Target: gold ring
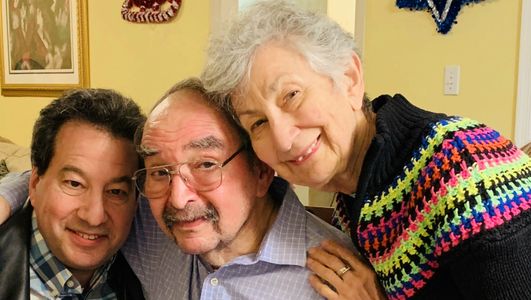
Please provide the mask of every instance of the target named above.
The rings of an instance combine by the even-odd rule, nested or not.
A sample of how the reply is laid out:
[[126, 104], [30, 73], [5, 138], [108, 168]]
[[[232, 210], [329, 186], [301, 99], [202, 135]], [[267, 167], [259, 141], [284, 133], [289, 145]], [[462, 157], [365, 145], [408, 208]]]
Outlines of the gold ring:
[[337, 271], [336, 272], [337, 275], [342, 278], [343, 275], [350, 270], [351, 270], [351, 267], [348, 265], [346, 265], [344, 266]]

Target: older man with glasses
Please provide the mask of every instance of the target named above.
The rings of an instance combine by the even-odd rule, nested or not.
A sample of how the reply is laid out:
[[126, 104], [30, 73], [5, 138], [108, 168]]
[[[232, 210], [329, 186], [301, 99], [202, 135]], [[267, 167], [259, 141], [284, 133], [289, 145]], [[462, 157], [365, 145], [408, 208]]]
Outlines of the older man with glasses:
[[134, 173], [133, 180], [143, 197], [129, 238], [122, 250], [141, 282], [147, 299], [321, 299], [309, 284], [310, 271], [306, 267], [307, 251], [326, 239], [332, 239], [353, 249], [350, 238], [307, 212], [284, 180], [275, 177], [272, 169], [257, 159], [250, 147], [248, 137], [229, 115], [211, 105], [199, 80], [190, 79], [173, 86], [154, 107], [142, 129], [137, 133], [136, 146], [145, 161], [145, 167]]

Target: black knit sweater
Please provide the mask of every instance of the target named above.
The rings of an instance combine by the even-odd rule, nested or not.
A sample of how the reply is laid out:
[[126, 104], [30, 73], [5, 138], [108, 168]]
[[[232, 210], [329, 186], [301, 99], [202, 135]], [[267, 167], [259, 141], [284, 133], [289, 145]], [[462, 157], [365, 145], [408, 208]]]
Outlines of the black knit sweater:
[[339, 194], [340, 219], [360, 249], [373, 265], [390, 299], [531, 299], [531, 160], [509, 141], [493, 130], [472, 120], [428, 112], [414, 106], [400, 95], [382, 96], [372, 101], [376, 116], [376, 135], [366, 155], [356, 194], [351, 196]]

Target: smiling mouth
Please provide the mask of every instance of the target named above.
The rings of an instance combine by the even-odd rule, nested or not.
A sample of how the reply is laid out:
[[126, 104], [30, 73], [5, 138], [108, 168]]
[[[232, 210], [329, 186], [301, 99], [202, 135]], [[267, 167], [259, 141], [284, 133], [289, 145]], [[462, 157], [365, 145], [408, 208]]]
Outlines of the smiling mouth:
[[303, 155], [301, 155], [295, 159], [294, 160], [290, 160], [290, 162], [297, 163], [299, 163], [305, 160], [314, 153], [317, 149], [319, 145], [320, 139], [320, 134], [315, 141], [311, 144]]
[[89, 240], [95, 240], [101, 237], [101, 235], [92, 234], [88, 234], [76, 231], [71, 231], [74, 233], [84, 239]]

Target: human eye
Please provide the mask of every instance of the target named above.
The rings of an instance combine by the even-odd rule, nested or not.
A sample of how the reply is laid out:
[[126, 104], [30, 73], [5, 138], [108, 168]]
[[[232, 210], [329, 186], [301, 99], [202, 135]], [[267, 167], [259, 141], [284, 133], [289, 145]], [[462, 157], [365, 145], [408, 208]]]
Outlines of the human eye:
[[68, 180], [68, 179], [63, 181], [63, 184], [68, 187], [74, 189], [78, 189], [82, 188], [82, 184], [80, 182], [73, 180]]
[[300, 91], [298, 90], [292, 90], [288, 92], [284, 97], [284, 102], [287, 102], [293, 99], [298, 95], [300, 94]]
[[170, 175], [170, 171], [168, 169], [164, 168], [154, 168], [156, 169], [147, 170], [148, 177], [155, 180], [164, 180]]
[[191, 163], [190, 162], [190, 166], [193, 171], [200, 172], [212, 171], [213, 170], [218, 166], [218, 163], [216, 161], [208, 160], [200, 160], [202, 161], [198, 161]]
[[301, 90], [297, 89], [291, 89], [286, 92], [285, 92], [283, 97], [282, 98], [282, 105], [289, 105], [296, 101], [301, 93]]
[[254, 132], [264, 125], [266, 122], [267, 124], [267, 119], [258, 119], [251, 124], [250, 128], [250, 132]]
[[121, 184], [117, 186], [111, 186], [107, 188], [105, 192], [108, 199], [113, 202], [118, 203], [125, 203], [130, 197], [130, 187], [129, 187], [125, 184]]
[[114, 188], [116, 189], [112, 189], [108, 190], [108, 193], [115, 196], [121, 196], [125, 195], [126, 196], [128, 195], [128, 191], [122, 189]]
[[65, 193], [70, 195], [83, 193], [86, 189], [86, 187], [83, 183], [78, 180], [70, 178], [63, 178], [61, 182], [60, 181], [61, 188]]

